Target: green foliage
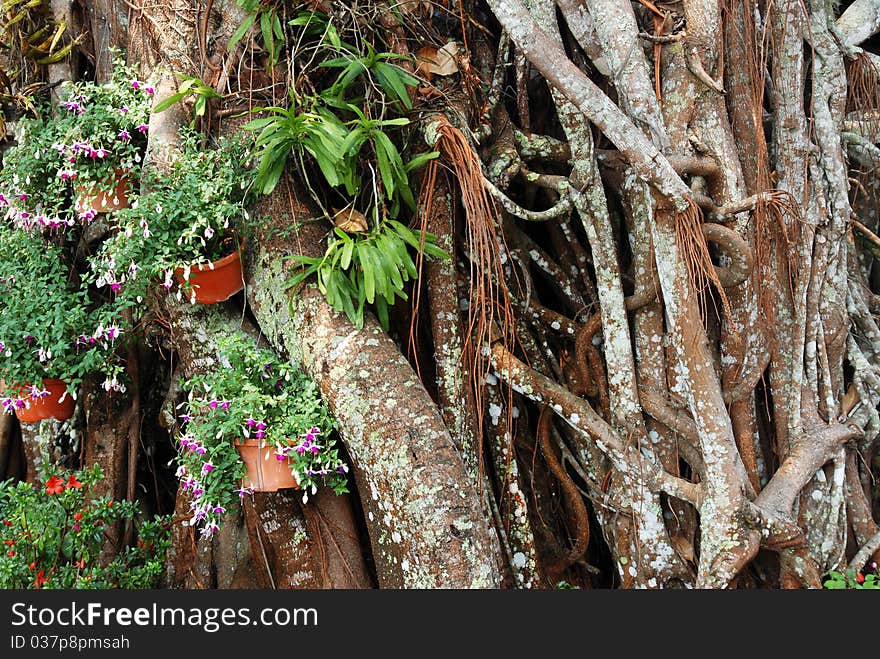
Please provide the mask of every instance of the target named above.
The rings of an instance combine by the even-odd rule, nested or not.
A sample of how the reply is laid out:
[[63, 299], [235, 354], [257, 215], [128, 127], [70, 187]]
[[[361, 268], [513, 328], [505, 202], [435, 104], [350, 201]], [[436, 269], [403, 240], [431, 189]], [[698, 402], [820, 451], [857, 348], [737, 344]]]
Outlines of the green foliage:
[[116, 212], [117, 231], [91, 260], [91, 278], [99, 288], [109, 287], [126, 300], [136, 303], [142, 302], [153, 286], [160, 282], [167, 289], [172, 287], [175, 270], [213, 261], [237, 249], [232, 237], [235, 225], [244, 215], [253, 174], [247, 166], [248, 152], [240, 141], [220, 140], [214, 148], [202, 148], [200, 135], [193, 130], [184, 130], [175, 160], [166, 171], [159, 173], [149, 168], [142, 170], [144, 192], [128, 208]]
[[275, 107], [258, 108], [254, 111], [268, 112], [271, 116], [255, 120], [245, 125], [245, 130], [260, 131], [255, 142], [260, 161], [256, 179], [256, 189], [264, 195], [273, 191], [281, 177], [288, 158], [292, 151], [306, 152], [314, 158], [326, 180], [332, 186], [344, 185], [350, 195], [356, 190], [355, 171], [350, 159], [345, 158], [343, 147], [347, 133], [345, 126], [332, 112], [312, 100], [311, 109], [301, 110], [294, 106], [289, 108]]
[[88, 80], [75, 83], [64, 82], [64, 92], [68, 100], [64, 103], [65, 116], [57, 120], [63, 133], [58, 145], [68, 162], [68, 170], [78, 186], [110, 192], [114, 187], [118, 169], [124, 172], [138, 172], [146, 145], [146, 135], [150, 109], [150, 98], [155, 92], [150, 84], [139, 80], [133, 67], [128, 66], [116, 53], [112, 78], [108, 83], [100, 85]]
[[72, 223], [74, 219], [70, 203], [70, 188], [69, 177], [60, 175], [68, 169], [64, 151], [59, 145], [63, 144], [66, 128], [65, 123], [52, 120], [49, 109], [41, 109], [35, 119], [23, 118], [18, 122], [21, 130], [18, 144], [3, 154], [4, 162], [11, 165], [0, 170], [0, 205], [6, 206], [8, 220], [21, 227], [42, 226], [58, 227]]
[[[0, 310], [0, 378], [10, 384], [40, 384], [43, 377], [67, 380], [72, 393], [86, 374], [96, 371], [106, 373], [105, 387], [120, 388], [117, 377], [122, 369], [113, 351], [120, 335], [119, 322], [122, 305], [91, 302], [86, 287], [80, 284], [64, 262], [65, 250], [54, 242], [45, 240], [40, 233], [3, 225], [0, 230]], [[3, 404], [8, 412], [18, 395], [17, 390], [3, 393]]]
[[426, 232], [422, 246], [419, 233], [394, 220], [386, 219], [369, 232], [350, 235], [336, 227], [328, 242], [328, 247], [323, 257], [319, 258], [297, 255], [290, 257], [304, 268], [287, 282], [288, 287], [296, 287], [312, 275], [317, 275], [318, 286], [330, 305], [347, 316], [360, 329], [363, 325], [365, 303], [375, 303], [378, 317], [384, 328], [389, 329], [388, 308], [398, 299], [408, 299], [404, 289], [405, 282], [418, 277], [418, 271], [408, 249], [423, 250], [427, 256], [448, 258], [447, 254], [436, 244], [436, 237]]
[[[303, 94], [292, 88], [290, 107], [266, 107], [253, 110], [270, 114], [247, 124], [246, 129], [259, 132], [256, 144], [260, 161], [256, 188], [266, 195], [274, 189], [291, 155], [312, 158], [327, 184], [333, 188], [342, 188], [346, 196], [360, 208], [389, 206], [384, 212], [396, 218], [401, 200], [413, 211], [415, 206], [407, 175], [412, 166], [406, 166], [390, 133], [410, 124], [409, 118], [387, 116], [412, 107], [407, 87], [417, 84], [417, 79], [392, 62], [406, 58], [391, 52], [380, 52], [368, 42], [359, 47], [343, 41], [327, 17], [314, 11], [301, 14], [288, 24], [301, 30], [298, 39], [299, 48], [313, 53], [302, 74], [320, 77], [322, 71], [341, 69], [333, 81], [315, 94]], [[379, 170], [379, 181], [375, 181], [375, 167]], [[304, 42], [315, 41], [310, 50]]]
[[322, 401], [316, 383], [299, 370], [280, 360], [270, 351], [258, 348], [248, 339], [237, 335], [218, 339], [219, 368], [184, 382], [183, 389], [189, 393], [181, 420], [185, 424], [179, 440], [178, 475], [183, 479], [184, 487], [191, 490], [195, 503], [191, 524], [203, 523], [203, 533], [210, 534], [218, 527], [220, 517], [225, 510], [248, 492], [248, 488], [238, 483], [245, 473], [233, 441], [244, 438], [255, 438], [275, 449], [275, 453], [292, 459], [291, 469], [301, 487], [305, 490], [304, 503], [322, 482], [338, 493], [347, 492], [346, 475], [348, 468], [339, 458], [334, 440], [329, 437], [335, 426], [335, 421]]
[[[63, 588], [68, 589], [155, 588], [164, 569], [165, 555], [170, 545], [167, 518], [142, 519], [136, 502], [112, 501], [108, 496], [94, 497], [91, 490], [104, 478], [100, 466], [96, 466], [79, 472], [64, 473], [51, 466], [42, 474], [42, 482], [33, 485], [25, 482], [4, 481], [0, 485], [0, 589]], [[109, 561], [101, 559], [101, 550], [106, 540], [106, 527], [121, 521], [134, 523], [137, 531], [137, 544], [124, 549]]]
[[[847, 569], [842, 572], [833, 570], [829, 572], [828, 577], [823, 583], [825, 589], [880, 589], [880, 577], [876, 572], [865, 574], [854, 569]], [[876, 564], [872, 564], [873, 567], [876, 571]]]
[[211, 98], [221, 98], [221, 96], [210, 86], [205, 83], [199, 78], [177, 73], [176, 74], [182, 81], [176, 93], [164, 99], [157, 104], [154, 109], [156, 113], [164, 111], [188, 96], [194, 96], [194, 117], [203, 117], [207, 108], [207, 101]]
[[270, 70], [278, 63], [285, 41], [284, 29], [280, 15], [283, 10], [284, 3], [279, 0], [236, 0], [237, 5], [249, 13], [242, 23], [233, 33], [227, 46], [227, 50], [231, 51], [235, 46], [254, 26], [258, 26], [258, 33], [262, 41], [262, 45], [267, 55], [266, 67]]

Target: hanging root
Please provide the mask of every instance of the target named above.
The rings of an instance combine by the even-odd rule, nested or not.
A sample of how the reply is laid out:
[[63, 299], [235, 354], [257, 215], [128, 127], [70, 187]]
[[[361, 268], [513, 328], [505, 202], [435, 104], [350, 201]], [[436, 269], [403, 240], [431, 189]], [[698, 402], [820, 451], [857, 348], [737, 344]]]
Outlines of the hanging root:
[[729, 266], [714, 266], [716, 274], [722, 286], [727, 288], [736, 286], [747, 280], [752, 271], [754, 264], [754, 257], [751, 250], [746, 242], [737, 232], [722, 225], [706, 222], [700, 226], [705, 239], [720, 246], [731, 261]]
[[853, 59], [846, 62], [845, 66], [847, 81], [847, 95], [845, 109], [846, 115], [853, 112], [868, 113], [880, 111], [880, 77], [867, 52], [861, 52]]
[[726, 318], [730, 319], [732, 315], [730, 304], [709, 253], [707, 242], [703, 235], [702, 224], [703, 217], [701, 209], [693, 199], [688, 199], [688, 206], [684, 211], [675, 210], [676, 241], [687, 267], [689, 279], [693, 289], [700, 298], [700, 314], [704, 324], [707, 318], [705, 297], [700, 295], [708, 288], [710, 283], [714, 285], [722, 304], [723, 311]]
[[480, 358], [481, 348], [490, 344], [490, 334], [495, 327], [499, 333], [498, 338], [505, 347], [512, 349], [516, 340], [514, 325], [515, 319], [511, 299], [506, 284], [503, 262], [503, 252], [509, 252], [500, 231], [499, 211], [484, 187], [481, 163], [465, 136], [442, 115], [437, 115], [424, 130], [427, 140], [453, 170], [461, 191], [461, 199], [465, 214], [465, 240], [470, 257], [468, 318], [464, 333], [463, 360], [472, 380], [477, 415], [478, 437], [482, 437], [483, 421], [483, 383], [489, 373], [489, 362]]
[[560, 571], [567, 569], [584, 555], [587, 549], [590, 537], [589, 518], [588, 511], [578, 488], [555, 455], [550, 436], [553, 414], [545, 405], [541, 410], [538, 421], [538, 440], [546, 464], [553, 475], [558, 479], [574, 517], [575, 523], [575, 541], [573, 546], [566, 556], [562, 557], [554, 567]]

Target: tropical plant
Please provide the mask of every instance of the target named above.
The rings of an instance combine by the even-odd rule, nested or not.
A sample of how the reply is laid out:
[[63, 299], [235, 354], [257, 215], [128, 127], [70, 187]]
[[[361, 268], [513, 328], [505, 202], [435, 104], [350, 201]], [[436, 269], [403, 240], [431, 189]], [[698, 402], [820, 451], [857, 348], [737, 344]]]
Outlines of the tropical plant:
[[880, 575], [876, 572], [877, 568], [877, 564], [872, 562], [872, 568], [875, 572], [864, 573], [851, 568], [846, 569], [842, 571], [833, 570], [829, 572], [828, 577], [823, 583], [825, 589], [876, 589], [880, 590]]
[[316, 275], [318, 288], [333, 308], [344, 313], [359, 328], [363, 327], [365, 303], [375, 304], [378, 319], [385, 329], [389, 328], [388, 308], [398, 299], [409, 299], [403, 287], [406, 281], [417, 279], [419, 273], [410, 253], [410, 248], [431, 257], [449, 258], [448, 254], [438, 246], [434, 235], [425, 232], [423, 242], [420, 233], [394, 220], [386, 219], [367, 232], [350, 234], [338, 227], [334, 228], [325, 253], [321, 258], [296, 255], [289, 257], [304, 268], [288, 281], [288, 287], [296, 287], [311, 275]]
[[[113, 352], [122, 332], [120, 320], [123, 305], [111, 302], [93, 302], [73, 271], [64, 262], [65, 248], [43, 238], [38, 232], [18, 229], [5, 224], [0, 228], [0, 295], [4, 303], [0, 307], [0, 378], [12, 388], [3, 392], [2, 404], [7, 413], [28, 404], [30, 399], [44, 395], [41, 384], [43, 378], [56, 378], [66, 380], [71, 395], [75, 395], [78, 385], [87, 374], [98, 371], [105, 374], [104, 386], [107, 390], [124, 388], [118, 377], [122, 369]], [[31, 390], [23, 391], [17, 387], [31, 384]]]
[[199, 78], [178, 73], [176, 74], [182, 81], [178, 88], [177, 92], [157, 103], [153, 112], [162, 112], [164, 111], [188, 96], [194, 96], [194, 104], [193, 108], [194, 116], [193, 123], [196, 117], [203, 117], [206, 111], [208, 100], [212, 98], [222, 98], [212, 87], [208, 85]]
[[[51, 464], [42, 474], [39, 483], [4, 481], [0, 485], [0, 588], [104, 589], [113, 588], [139, 589], [156, 587], [165, 565], [165, 555], [169, 545], [169, 520], [165, 518], [144, 519], [136, 502], [115, 501], [106, 496], [94, 496], [93, 490], [104, 476], [99, 466], [67, 474]], [[131, 522], [137, 530], [137, 543], [124, 549], [108, 561], [102, 558], [101, 551], [106, 542], [108, 527], [119, 521]]]
[[142, 171], [142, 187], [146, 190], [129, 207], [116, 213], [117, 231], [91, 260], [91, 277], [99, 288], [106, 287], [131, 301], [141, 302], [153, 285], [161, 282], [166, 290], [174, 286], [174, 272], [183, 269], [182, 277], [185, 281], [192, 266], [213, 261], [236, 248], [234, 231], [237, 222], [248, 215], [244, 207], [251, 187], [252, 173], [247, 165], [248, 153], [242, 141], [221, 140], [214, 148], [201, 148], [199, 133], [184, 129], [176, 158], [167, 170], [160, 173], [148, 168]]
[[[63, 104], [66, 115], [61, 121], [63, 125], [63, 136], [57, 147], [67, 161], [66, 175], [79, 187], [110, 193], [121, 175], [133, 180], [140, 167], [146, 144], [151, 98], [155, 92], [153, 85], [138, 79], [135, 70], [124, 62], [117, 51], [111, 80], [103, 85], [88, 81], [65, 83], [66, 100]], [[82, 209], [81, 213], [93, 218], [95, 211]]]
[[346, 476], [348, 468], [340, 458], [331, 434], [336, 423], [321, 399], [316, 383], [301, 371], [280, 360], [270, 351], [258, 348], [248, 339], [236, 335], [219, 339], [217, 344], [220, 367], [206, 374], [195, 376], [182, 384], [188, 395], [181, 417], [182, 429], [179, 439], [177, 475], [193, 496], [191, 525], [201, 524], [203, 535], [210, 535], [219, 528], [220, 517], [228, 507], [254, 490], [241, 482], [245, 469], [234, 446], [234, 440], [253, 438], [274, 450], [274, 459], [291, 461], [291, 470], [303, 491], [303, 503], [323, 484], [338, 494], [347, 491]]
[[20, 131], [18, 143], [3, 155], [4, 163], [13, 164], [0, 170], [0, 205], [7, 220], [17, 227], [24, 228], [44, 227], [53, 228], [71, 226], [76, 222], [70, 206], [70, 197], [69, 193], [71, 173], [63, 149], [59, 146], [63, 141], [65, 125], [52, 119], [48, 109], [44, 109], [34, 118], [23, 118], [19, 121]]
[[282, 21], [282, 15], [285, 3], [278, 0], [236, 0], [237, 5], [246, 11], [247, 15], [231, 37], [226, 49], [231, 51], [236, 45], [252, 27], [258, 26], [258, 32], [267, 56], [266, 68], [270, 70], [278, 63], [285, 41], [284, 27]]

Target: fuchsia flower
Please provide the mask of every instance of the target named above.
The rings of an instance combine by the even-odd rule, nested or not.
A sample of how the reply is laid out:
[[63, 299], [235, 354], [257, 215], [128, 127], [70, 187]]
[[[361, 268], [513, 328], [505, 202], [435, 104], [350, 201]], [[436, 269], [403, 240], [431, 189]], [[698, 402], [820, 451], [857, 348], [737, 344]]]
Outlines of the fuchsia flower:
[[213, 471], [214, 467], [210, 462], [206, 462], [203, 466], [202, 469], [203, 473], [207, 474]]
[[154, 88], [151, 86], [146, 86], [144, 89], [145, 93], [149, 95], [153, 95], [155, 92]]
[[141, 123], [137, 128], [137, 130], [143, 134], [145, 134], [148, 130], [148, 126], [149, 125]]
[[121, 129], [118, 135], [119, 139], [125, 142], [129, 141], [131, 137], [130, 133], [125, 129]]
[[132, 88], [136, 90], [140, 88], [141, 83], [137, 80], [133, 80], [131, 83]]

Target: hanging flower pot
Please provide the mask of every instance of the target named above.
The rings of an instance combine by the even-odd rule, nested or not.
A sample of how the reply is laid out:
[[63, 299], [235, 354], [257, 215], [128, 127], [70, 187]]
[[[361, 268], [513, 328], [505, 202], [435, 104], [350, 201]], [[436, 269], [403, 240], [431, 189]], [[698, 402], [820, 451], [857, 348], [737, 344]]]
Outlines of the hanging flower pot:
[[59, 421], [65, 421], [73, 415], [75, 404], [73, 397], [68, 392], [67, 383], [59, 379], [42, 379], [43, 391], [48, 391], [48, 395], [35, 398], [30, 395], [30, 385], [23, 386], [19, 395], [25, 403], [25, 407], [16, 407], [16, 415], [21, 422], [28, 423], [34, 423], [44, 419], [54, 418]]
[[114, 179], [115, 185], [109, 193], [98, 189], [94, 186], [90, 188], [83, 186], [77, 186], [75, 208], [78, 213], [82, 213], [90, 208], [98, 213], [108, 213], [130, 207], [128, 196], [130, 180], [124, 170], [116, 169]]
[[242, 486], [253, 488], [254, 491], [272, 492], [282, 489], [301, 489], [291, 471], [292, 459], [288, 458], [278, 460], [274, 447], [255, 439], [236, 440], [235, 445], [247, 469], [247, 473], [243, 480]]
[[205, 304], [212, 304], [224, 301], [244, 288], [244, 284], [240, 254], [241, 249], [238, 249], [231, 254], [209, 264], [201, 264], [191, 267], [188, 279], [184, 278], [185, 268], [177, 268], [174, 273], [181, 284], [187, 283], [192, 287], [195, 297], [195, 301]]

